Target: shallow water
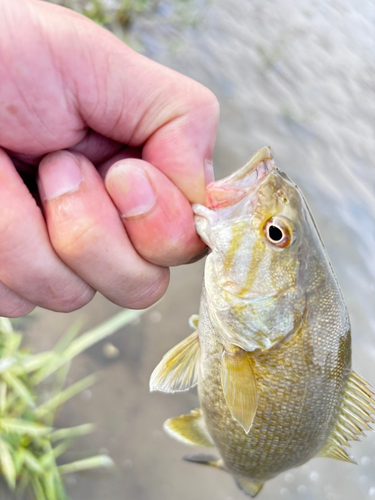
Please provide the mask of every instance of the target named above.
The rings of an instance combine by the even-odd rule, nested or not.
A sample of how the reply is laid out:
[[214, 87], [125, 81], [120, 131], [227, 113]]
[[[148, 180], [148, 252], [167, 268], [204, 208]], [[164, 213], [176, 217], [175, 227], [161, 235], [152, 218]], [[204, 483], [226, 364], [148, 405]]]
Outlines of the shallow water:
[[[261, 146], [271, 144], [276, 162], [302, 189], [314, 214], [344, 294], [351, 318], [353, 330], [353, 367], [375, 386], [375, 128], [375, 8], [373, 2], [358, 0], [322, 1], [214, 0], [196, 4], [197, 26], [174, 25], [173, 10], [167, 3], [162, 3], [156, 16], [142, 17], [134, 25], [131, 38], [143, 45], [146, 55], [199, 81], [215, 92], [221, 104], [222, 114], [214, 160], [217, 179], [228, 174], [242, 165]], [[92, 437], [79, 440], [69, 459], [81, 457], [81, 451], [105, 449], [116, 461], [118, 468], [111, 472], [79, 474], [68, 479], [68, 491], [73, 500], [185, 500], [193, 498], [212, 500], [239, 500], [243, 497], [229, 476], [221, 472], [183, 462], [180, 457], [193, 451], [163, 435], [162, 424], [167, 417], [187, 412], [198, 405], [195, 391], [178, 395], [148, 394], [149, 374], [166, 351], [191, 332], [186, 321], [198, 308], [203, 267], [203, 262], [173, 270], [170, 289], [164, 299], [137, 324], [115, 335], [111, 341], [120, 351], [116, 359], [105, 357], [102, 345], [92, 348], [73, 365], [72, 379], [100, 369], [102, 373], [101, 383], [68, 404], [60, 414], [59, 422], [65, 426], [94, 421], [98, 429]], [[375, 499], [375, 433], [367, 440], [352, 447], [360, 465], [356, 466], [327, 459], [316, 459], [267, 483], [259, 498], [266, 500], [281, 498], [315, 500]], [[67, 315], [38, 311], [27, 332], [26, 339], [37, 350], [49, 348], [75, 317], [85, 315], [91, 327], [118, 309], [99, 296], [82, 311]]]

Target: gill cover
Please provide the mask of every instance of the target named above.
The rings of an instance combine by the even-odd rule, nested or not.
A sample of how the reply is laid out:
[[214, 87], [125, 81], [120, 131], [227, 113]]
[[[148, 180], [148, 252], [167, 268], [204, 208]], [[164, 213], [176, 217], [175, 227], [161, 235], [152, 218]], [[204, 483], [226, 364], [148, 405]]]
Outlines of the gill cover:
[[291, 333], [299, 329], [304, 319], [306, 297], [300, 282], [301, 260], [298, 251], [305, 251], [300, 248], [302, 238], [298, 238], [298, 214], [305, 211], [304, 203], [299, 192], [291, 181], [275, 167], [270, 149], [266, 147], [258, 151], [243, 168], [223, 180], [212, 183], [207, 188], [208, 207], [193, 205], [197, 232], [212, 250], [206, 261], [204, 285], [207, 293], [207, 304], [211, 322], [223, 338], [225, 344], [233, 344], [246, 351], [267, 350]]

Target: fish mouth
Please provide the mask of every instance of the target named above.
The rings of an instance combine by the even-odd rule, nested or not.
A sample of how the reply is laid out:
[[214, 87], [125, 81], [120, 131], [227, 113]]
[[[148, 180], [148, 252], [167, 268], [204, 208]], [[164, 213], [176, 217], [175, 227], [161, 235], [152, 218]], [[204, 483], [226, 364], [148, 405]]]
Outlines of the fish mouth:
[[241, 168], [229, 176], [221, 180], [210, 183], [206, 189], [207, 207], [211, 209], [218, 209], [227, 207], [233, 205], [249, 194], [270, 172], [276, 168], [273, 160], [273, 156], [270, 147], [266, 146], [257, 151], [249, 161]]

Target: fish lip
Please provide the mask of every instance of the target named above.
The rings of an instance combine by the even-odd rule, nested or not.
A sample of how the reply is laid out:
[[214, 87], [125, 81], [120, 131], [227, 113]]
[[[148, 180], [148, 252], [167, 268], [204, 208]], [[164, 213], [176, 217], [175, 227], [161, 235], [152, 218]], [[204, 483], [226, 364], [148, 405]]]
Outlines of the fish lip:
[[210, 209], [218, 209], [233, 205], [249, 194], [270, 172], [276, 169], [270, 147], [266, 146], [257, 151], [249, 161], [241, 168], [224, 179], [211, 183], [207, 186], [206, 191], [207, 207]]
[[221, 180], [212, 182], [209, 186], [214, 184], [221, 183], [231, 183], [242, 179], [246, 176], [252, 172], [256, 170], [260, 163], [269, 160], [273, 160], [273, 155], [270, 146], [265, 146], [257, 151], [244, 166], [230, 175], [225, 178]]
[[270, 147], [264, 147], [257, 151], [249, 161], [241, 168], [224, 179], [209, 184], [206, 189], [207, 205], [195, 204], [192, 205], [197, 232], [208, 247], [212, 248], [212, 244], [210, 234], [210, 227], [216, 220], [218, 210], [224, 208], [233, 206], [246, 197], [250, 203], [254, 203], [257, 188], [265, 179], [270, 173], [277, 170], [273, 160], [273, 156]]
[[192, 206], [192, 210], [194, 214], [195, 222], [196, 223], [200, 218], [204, 220], [209, 220], [211, 217], [212, 210], [211, 210], [205, 206], [200, 204], [193, 204]]

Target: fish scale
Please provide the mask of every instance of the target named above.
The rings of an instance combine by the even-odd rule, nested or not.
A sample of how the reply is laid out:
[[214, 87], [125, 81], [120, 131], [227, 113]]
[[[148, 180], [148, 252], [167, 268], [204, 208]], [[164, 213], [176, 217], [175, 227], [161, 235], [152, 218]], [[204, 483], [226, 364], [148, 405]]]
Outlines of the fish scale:
[[[331, 381], [330, 373], [320, 374], [321, 368], [315, 368], [305, 361], [307, 352], [313, 349], [311, 342], [311, 330], [305, 327], [294, 337], [269, 351], [253, 355], [256, 361], [255, 369], [260, 397], [257, 411], [250, 434], [246, 435], [240, 425], [231, 418], [230, 412], [225, 403], [219, 375], [221, 368], [221, 345], [218, 341], [214, 348], [211, 339], [219, 336], [211, 331], [204, 332], [200, 329], [201, 363], [210, 365], [211, 370], [198, 381], [199, 396], [209, 432], [214, 440], [228, 469], [232, 472], [251, 477], [256, 480], [266, 480], [289, 468], [302, 464], [318, 452], [335, 424], [335, 415], [340, 411], [346, 379], [341, 376], [343, 371], [350, 375], [350, 356], [346, 355], [344, 348], [337, 362], [335, 379], [341, 381], [341, 385]], [[320, 340], [329, 346], [330, 340], [328, 336]], [[310, 376], [315, 383], [310, 390]], [[346, 343], [350, 344], [350, 335], [348, 331]], [[322, 394], [329, 395], [328, 400], [322, 399]], [[270, 415], [278, 415], [278, 419], [270, 419]], [[226, 432], [226, 440], [222, 440], [222, 432]], [[209, 339], [207, 347], [205, 341], [206, 335]], [[303, 416], [303, 422], [295, 422]], [[238, 454], [237, 447], [241, 448], [242, 452]], [[280, 385], [280, 374], [284, 383]]]
[[302, 464], [314, 457], [326, 457], [355, 463], [345, 450], [351, 440], [360, 440], [374, 423], [375, 393], [366, 381], [351, 370], [351, 335], [349, 318], [341, 292], [317, 228], [303, 195], [292, 181], [274, 165], [270, 149], [266, 147], [258, 151], [244, 167], [223, 180], [212, 183], [207, 189], [208, 207], [193, 205], [198, 233], [211, 249], [206, 261], [199, 317], [190, 322], [197, 330], [165, 355], [151, 376], [150, 389], [168, 392], [185, 390], [197, 384], [201, 408], [193, 410], [189, 415], [168, 419], [164, 425], [166, 432], [185, 443], [217, 448], [218, 457], [203, 454], [185, 457], [190, 461], [222, 469], [232, 474], [239, 488], [251, 498], [259, 493], [264, 483], [284, 471]]

